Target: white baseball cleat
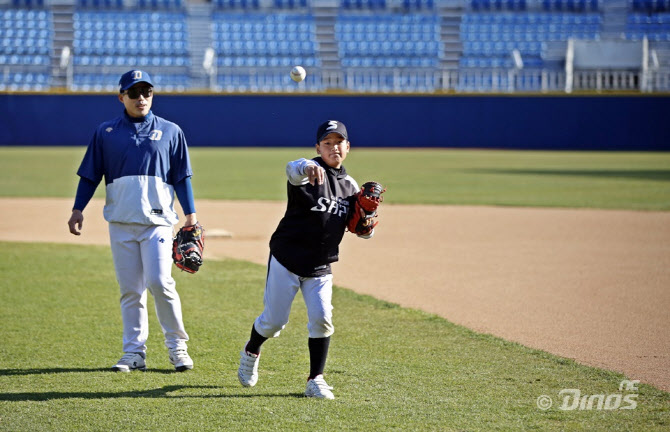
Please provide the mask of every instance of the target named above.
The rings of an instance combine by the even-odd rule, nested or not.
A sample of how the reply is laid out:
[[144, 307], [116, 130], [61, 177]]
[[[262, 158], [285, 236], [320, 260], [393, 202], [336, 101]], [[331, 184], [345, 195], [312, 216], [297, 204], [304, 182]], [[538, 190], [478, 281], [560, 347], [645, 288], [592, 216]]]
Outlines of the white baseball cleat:
[[112, 367], [112, 371], [119, 372], [130, 372], [133, 370], [137, 370], [146, 371], [146, 365], [144, 357], [139, 353], [128, 352], [124, 354], [118, 362]]
[[174, 348], [172, 349], [168, 349], [169, 357], [170, 362], [174, 365], [176, 371], [181, 372], [192, 369], [194, 364], [186, 349], [184, 348]]
[[323, 375], [317, 375], [315, 378], [308, 380], [305, 393], [305, 397], [310, 397], [322, 399], [333, 399], [335, 398], [332, 392], [333, 387], [329, 386], [324, 379]]
[[252, 387], [258, 382], [258, 367], [260, 355], [250, 353], [243, 349], [240, 354], [240, 365], [238, 371], [238, 378], [241, 384], [245, 387]]

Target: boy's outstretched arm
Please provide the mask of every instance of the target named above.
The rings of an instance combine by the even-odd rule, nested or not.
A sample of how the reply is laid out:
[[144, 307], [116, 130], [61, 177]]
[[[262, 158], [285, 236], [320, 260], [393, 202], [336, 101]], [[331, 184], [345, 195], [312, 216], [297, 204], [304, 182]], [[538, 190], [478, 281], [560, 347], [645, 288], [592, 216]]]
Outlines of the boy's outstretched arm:
[[289, 162], [286, 167], [286, 172], [288, 180], [293, 186], [301, 186], [309, 183], [313, 185], [315, 184], [323, 184], [325, 176], [325, 170], [314, 161], [302, 158], [295, 161]]

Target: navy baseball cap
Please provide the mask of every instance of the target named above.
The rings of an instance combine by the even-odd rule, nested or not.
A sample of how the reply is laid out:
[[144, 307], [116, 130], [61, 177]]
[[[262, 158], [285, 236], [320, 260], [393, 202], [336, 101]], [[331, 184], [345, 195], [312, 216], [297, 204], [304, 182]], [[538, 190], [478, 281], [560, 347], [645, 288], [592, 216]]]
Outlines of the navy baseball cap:
[[320, 125], [317, 131], [317, 143], [321, 142], [328, 134], [333, 133], [337, 133], [342, 136], [346, 140], [348, 140], [348, 136], [347, 131], [345, 126], [342, 122], [334, 120], [330, 120]]
[[128, 89], [137, 83], [144, 82], [148, 84], [153, 87], [150, 75], [146, 72], [141, 70], [132, 70], [127, 72], [122, 75], [119, 81], [119, 91], [122, 92]]

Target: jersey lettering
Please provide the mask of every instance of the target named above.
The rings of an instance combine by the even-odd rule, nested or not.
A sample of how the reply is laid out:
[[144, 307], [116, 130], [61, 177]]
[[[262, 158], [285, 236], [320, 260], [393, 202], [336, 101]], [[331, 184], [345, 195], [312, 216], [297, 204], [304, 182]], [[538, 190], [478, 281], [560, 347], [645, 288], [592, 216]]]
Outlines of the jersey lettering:
[[324, 212], [326, 211], [326, 202], [328, 201], [327, 198], [323, 197], [320, 197], [318, 200], [318, 206], [315, 206], [310, 209], [311, 211]]
[[328, 212], [332, 214], [335, 214], [338, 203], [336, 199], [332, 199], [330, 202], [330, 205], [328, 209]]
[[318, 205], [311, 208], [310, 211], [322, 212], [326, 212], [342, 217], [348, 215], [349, 203], [347, 200], [337, 197], [332, 197], [332, 200], [325, 197], [320, 197], [318, 200]]
[[338, 198], [338, 203], [339, 203], [337, 216], [338, 215], [340, 217], [345, 216], [345, 218], [348, 213], [349, 207], [349, 201]]
[[162, 131], [158, 130], [154, 130], [150, 132], [149, 138], [150, 140], [157, 141], [161, 139], [162, 135]]

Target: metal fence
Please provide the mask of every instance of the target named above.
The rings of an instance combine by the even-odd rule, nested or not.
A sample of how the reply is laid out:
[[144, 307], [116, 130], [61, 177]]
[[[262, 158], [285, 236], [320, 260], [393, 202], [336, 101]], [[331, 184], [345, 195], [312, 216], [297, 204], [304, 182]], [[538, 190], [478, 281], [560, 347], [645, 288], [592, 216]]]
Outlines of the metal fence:
[[[346, 71], [335, 73], [324, 72], [321, 80], [324, 88], [341, 89], [356, 93], [421, 93], [444, 92], [482, 93], [493, 92], [566, 92], [566, 72], [561, 70], [487, 69], [477, 68], [439, 71], [407, 71], [399, 69], [381, 71], [377, 69]], [[574, 71], [573, 76], [572, 91], [614, 92], [619, 91], [656, 92], [670, 92], [670, 71], [649, 71], [645, 73], [640, 71], [594, 70], [596, 71]]]

